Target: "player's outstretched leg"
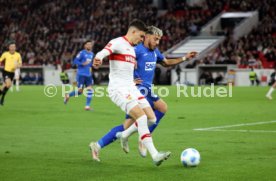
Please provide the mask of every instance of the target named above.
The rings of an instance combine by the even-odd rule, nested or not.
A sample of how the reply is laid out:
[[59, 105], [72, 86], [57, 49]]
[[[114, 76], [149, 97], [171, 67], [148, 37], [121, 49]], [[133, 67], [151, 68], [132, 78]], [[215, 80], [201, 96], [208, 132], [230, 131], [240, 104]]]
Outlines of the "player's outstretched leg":
[[98, 162], [100, 162], [99, 155], [100, 149], [100, 145], [99, 147], [98, 143], [92, 142], [89, 144], [89, 146], [91, 153], [92, 159]]
[[[150, 132], [149, 132], [147, 120], [152, 120], [156, 121], [156, 119], [152, 110], [150, 107], [146, 107], [147, 106], [146, 102], [141, 102], [141, 105], [144, 106], [144, 107], [143, 111], [138, 105], [132, 108], [129, 113], [136, 121], [138, 129], [139, 136], [145, 146], [149, 152], [152, 158], [155, 165], [158, 166], [165, 160], [168, 159], [171, 153], [169, 152], [158, 152], [153, 143], [153, 141]], [[147, 116], [145, 114], [146, 112]]]
[[266, 97], [270, 100], [274, 99], [272, 98], [272, 94], [274, 90], [274, 89], [273, 85], [269, 90], [267, 94], [266, 93]]
[[93, 142], [92, 142], [89, 144], [94, 146], [92, 147], [91, 145], [90, 147], [92, 154], [92, 158], [97, 161], [99, 160], [99, 153], [101, 149], [115, 141], [117, 139], [116, 135], [119, 131], [120, 132], [124, 131], [124, 126], [122, 125], [118, 125], [120, 126], [116, 126], [113, 128], [105, 135], [95, 143]]
[[4, 87], [3, 91], [2, 92], [2, 96], [0, 102], [0, 103], [3, 107], [5, 98], [7, 91], [8, 93], [9, 88], [8, 87]]
[[[165, 114], [166, 113], [161, 112], [157, 110], [154, 111], [156, 118], [156, 122], [153, 124], [149, 126], [149, 130], [151, 134], [156, 128]], [[138, 148], [139, 152], [142, 157], [146, 157], [147, 153], [147, 150], [143, 144], [140, 138], [138, 140]]]
[[82, 89], [79, 89], [78, 92], [74, 91], [70, 92], [69, 94], [65, 94], [64, 100], [64, 104], [67, 104], [71, 96], [72, 97], [77, 95], [78, 96], [82, 94]]
[[153, 124], [149, 126], [149, 130], [151, 134], [152, 133], [158, 125], [161, 119], [164, 117], [165, 113], [161, 112], [157, 110], [154, 110], [154, 111], [156, 118], [156, 122]]
[[93, 90], [91, 89], [87, 89], [86, 102], [85, 110], [89, 111], [90, 109], [91, 111], [91, 107], [90, 106], [93, 94]]

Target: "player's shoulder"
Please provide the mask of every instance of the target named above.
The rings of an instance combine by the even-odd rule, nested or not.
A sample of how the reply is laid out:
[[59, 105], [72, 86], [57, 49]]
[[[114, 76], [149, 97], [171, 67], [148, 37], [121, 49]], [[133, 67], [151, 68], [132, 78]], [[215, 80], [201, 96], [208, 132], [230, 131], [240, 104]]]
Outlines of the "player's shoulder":
[[143, 44], [144, 43], [140, 43], [134, 47], [135, 52], [137, 53], [138, 52], [142, 52], [146, 50]]
[[76, 57], [79, 58], [82, 56], [83, 52], [83, 50], [81, 50], [77, 53]]
[[10, 52], [6, 51], [2, 53], [2, 56], [5, 56], [9, 54], [9, 53]]
[[17, 56], [21, 56], [19, 52], [15, 51], [15, 55]]
[[155, 53], [160, 53], [161, 54], [160, 50], [156, 47], [154, 50]]
[[144, 48], [143, 43], [140, 43], [133, 48], [137, 49], [143, 49]]

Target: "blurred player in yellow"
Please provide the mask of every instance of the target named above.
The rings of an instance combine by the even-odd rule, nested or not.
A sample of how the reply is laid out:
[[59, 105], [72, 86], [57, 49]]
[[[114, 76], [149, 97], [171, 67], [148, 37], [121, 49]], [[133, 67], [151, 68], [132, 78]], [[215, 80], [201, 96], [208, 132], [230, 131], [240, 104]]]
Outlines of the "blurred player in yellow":
[[0, 105], [4, 106], [4, 102], [5, 96], [10, 87], [11, 87], [15, 72], [16, 69], [21, 67], [22, 63], [21, 56], [17, 51], [16, 53], [16, 46], [15, 42], [10, 42], [8, 45], [8, 51], [4, 52], [1, 56], [0, 59], [0, 63], [4, 62], [3, 79], [3, 84], [0, 90], [0, 94], [1, 98], [0, 101]]

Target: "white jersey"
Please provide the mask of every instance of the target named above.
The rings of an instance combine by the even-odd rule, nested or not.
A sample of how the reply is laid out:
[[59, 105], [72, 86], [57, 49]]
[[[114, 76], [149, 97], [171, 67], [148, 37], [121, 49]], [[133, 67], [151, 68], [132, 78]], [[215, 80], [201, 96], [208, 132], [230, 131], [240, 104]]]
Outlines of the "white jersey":
[[107, 44], [103, 50], [98, 53], [97, 53], [95, 57], [101, 60], [105, 57], [109, 55], [110, 66], [109, 81], [109, 89], [118, 88], [128, 87], [134, 85], [134, 69], [136, 62], [136, 57], [135, 53], [134, 48], [128, 40], [124, 37], [119, 37], [117, 38], [112, 40]]

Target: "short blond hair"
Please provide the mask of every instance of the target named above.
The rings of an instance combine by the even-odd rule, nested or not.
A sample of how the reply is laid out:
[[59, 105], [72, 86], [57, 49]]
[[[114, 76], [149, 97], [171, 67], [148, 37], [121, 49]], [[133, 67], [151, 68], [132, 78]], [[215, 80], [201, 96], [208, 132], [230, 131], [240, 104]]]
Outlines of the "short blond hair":
[[160, 36], [163, 36], [163, 31], [160, 29], [154, 26], [148, 26], [147, 29], [146, 34], [156, 35]]

